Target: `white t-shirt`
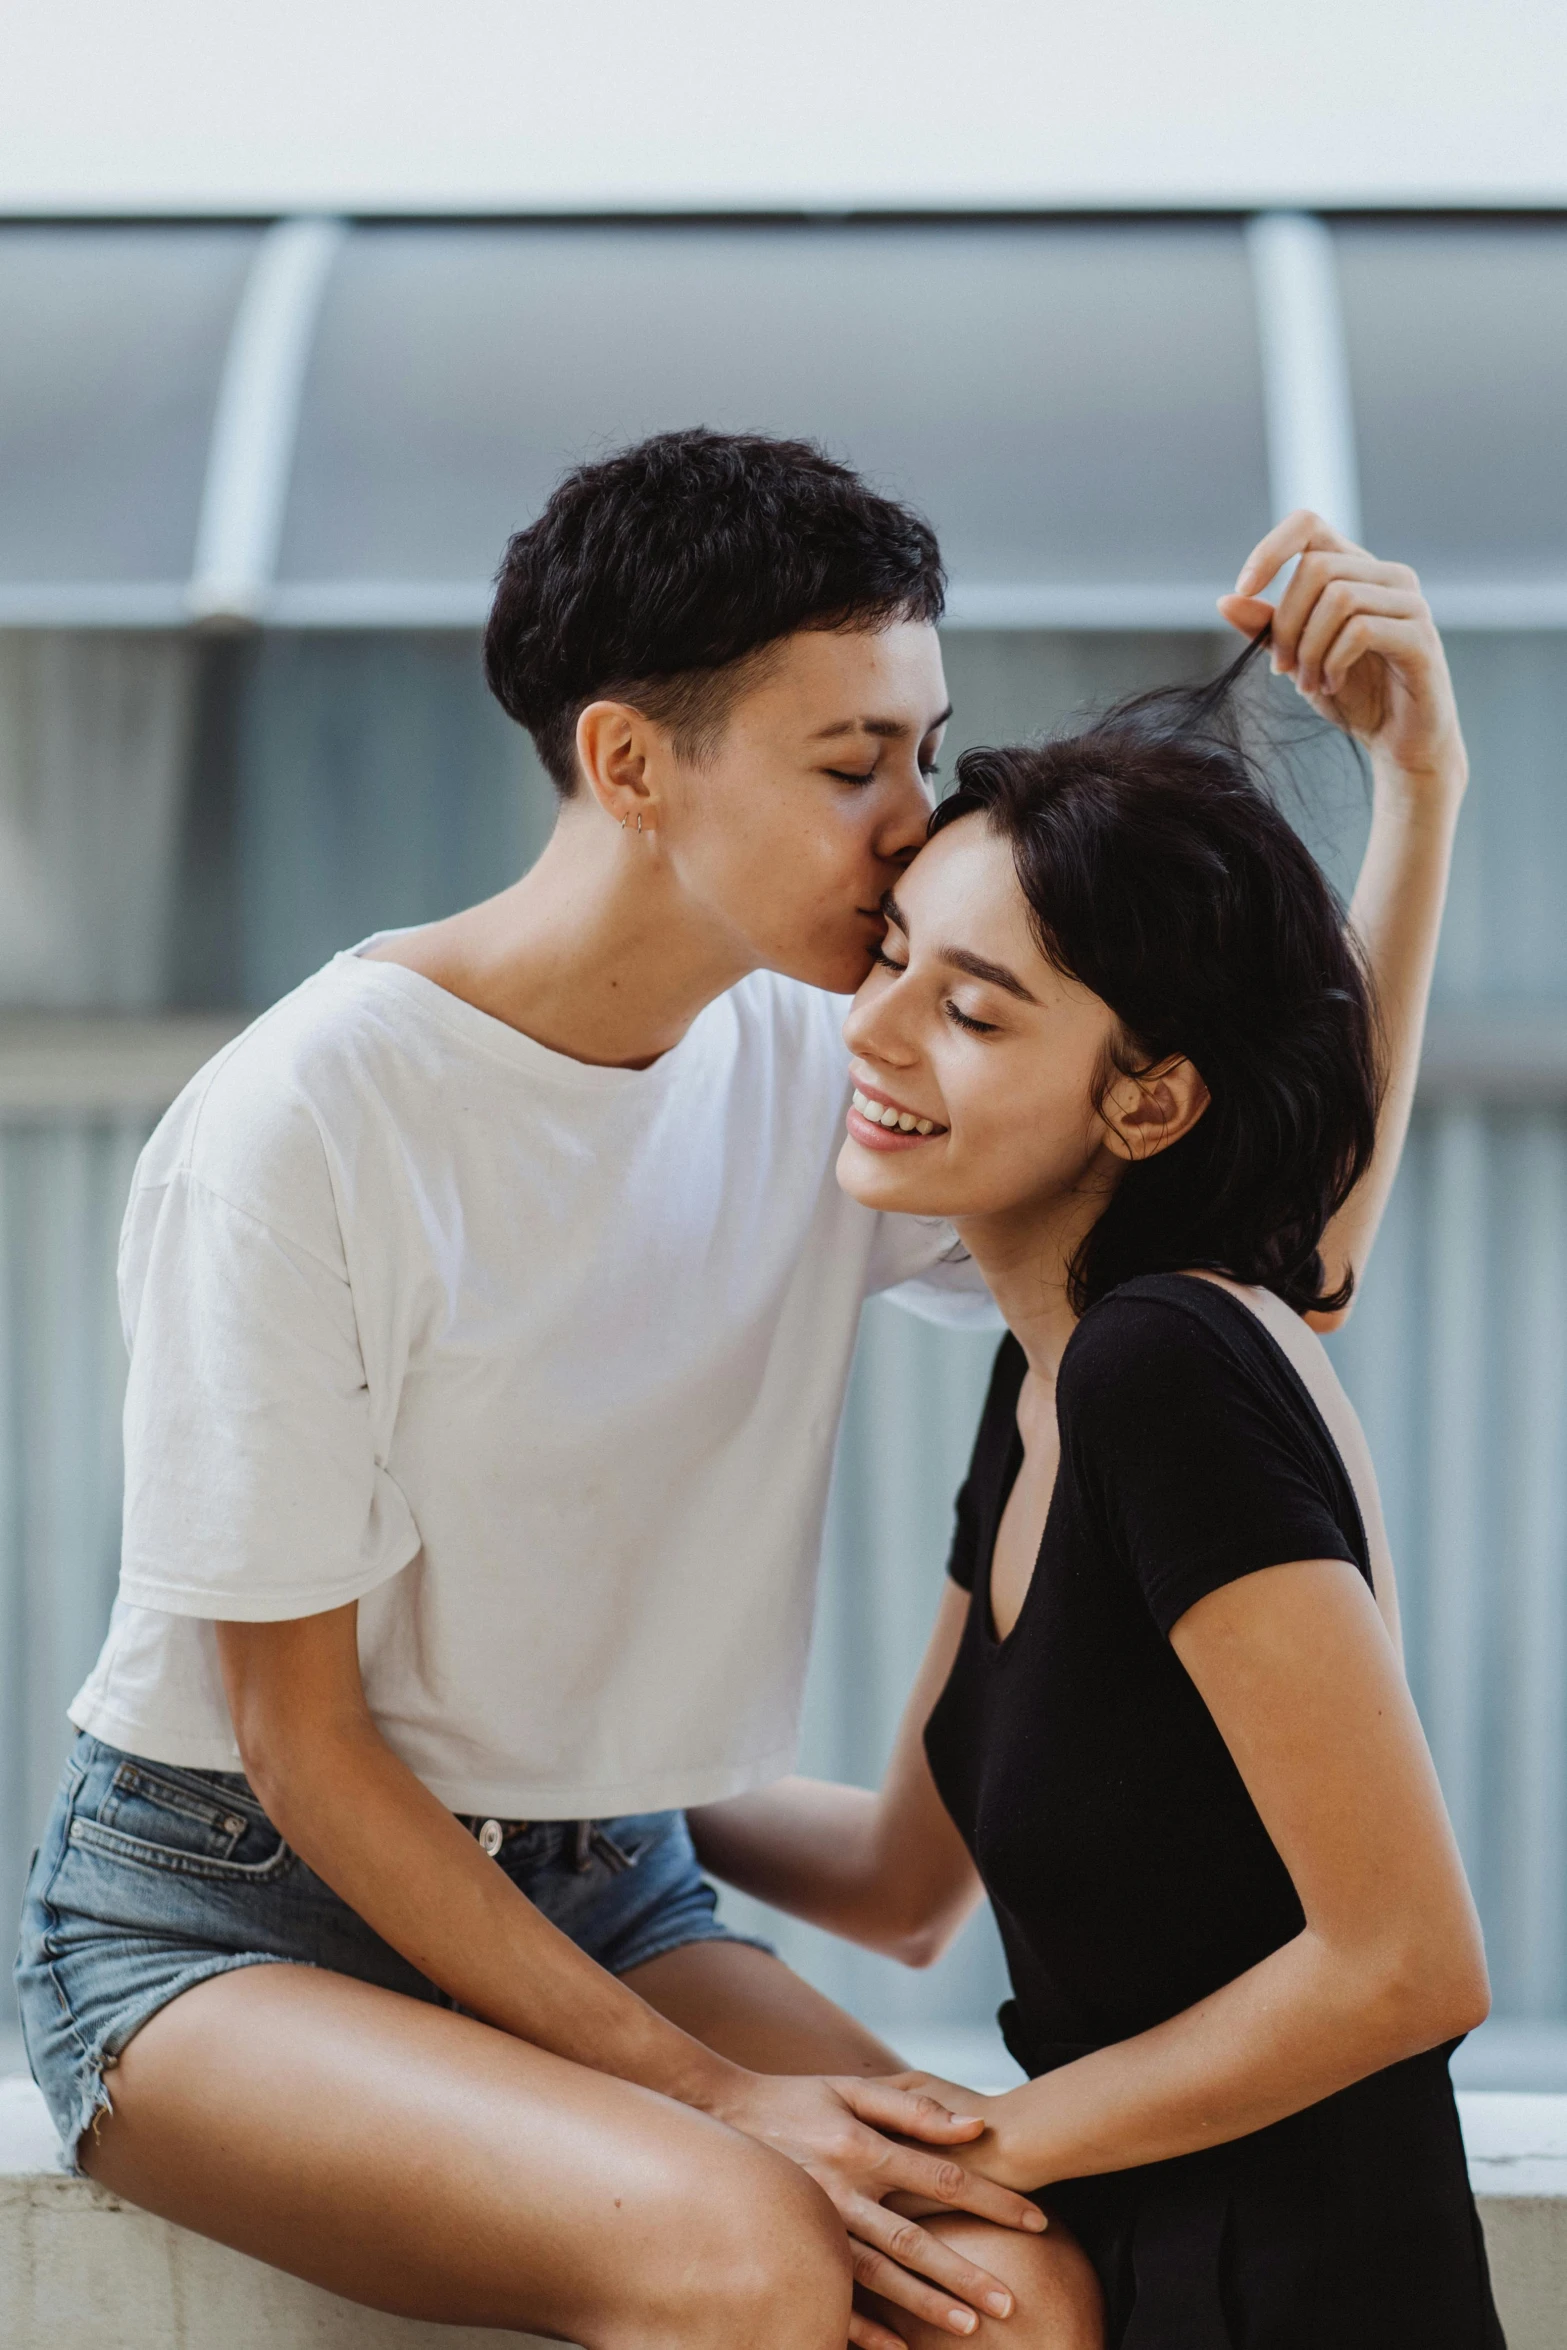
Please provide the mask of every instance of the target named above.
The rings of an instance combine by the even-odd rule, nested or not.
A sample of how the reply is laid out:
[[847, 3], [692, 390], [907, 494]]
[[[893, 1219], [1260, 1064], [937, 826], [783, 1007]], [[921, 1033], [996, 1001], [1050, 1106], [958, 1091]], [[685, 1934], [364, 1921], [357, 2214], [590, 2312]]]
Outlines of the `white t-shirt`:
[[874, 1214], [844, 1196], [832, 1176], [847, 1090], [842, 1001], [760, 972], [706, 1008], [677, 1046], [645, 1072], [585, 1065], [554, 1053], [405, 968], [353, 952], [339, 957], [254, 1024], [194, 1079], [154, 1132], [137, 1170], [121, 1244], [120, 1293], [130, 1358], [121, 1588], [104, 1649], [70, 1716], [109, 1743], [177, 1765], [224, 1769], [240, 1763], [218, 1670], [213, 1621], [293, 1619], [355, 1601], [369, 1706], [390, 1745], [449, 1808], [527, 1818], [602, 1816], [716, 1800], [791, 1767], [831, 1454], [863, 1297], [929, 1275], [925, 1311], [958, 1321], [986, 1310], [945, 1226]]

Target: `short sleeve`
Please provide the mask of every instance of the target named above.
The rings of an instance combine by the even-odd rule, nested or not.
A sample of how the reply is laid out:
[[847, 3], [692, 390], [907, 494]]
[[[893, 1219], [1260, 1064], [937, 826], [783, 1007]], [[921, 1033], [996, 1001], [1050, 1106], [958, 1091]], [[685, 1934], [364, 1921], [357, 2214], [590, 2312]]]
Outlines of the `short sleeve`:
[[132, 1343], [125, 1413], [126, 1478], [121, 1592], [134, 1605], [214, 1619], [269, 1621], [323, 1612], [358, 1597], [406, 1565], [420, 1545], [407, 1499], [376, 1457], [369, 1388], [347, 1272], [182, 1170], [133, 1197], [122, 1254], [122, 1303]]
[[1084, 1318], [1063, 1363], [1058, 1399], [1063, 1441], [1081, 1489], [1101, 1514], [1112, 1547], [1127, 1564], [1165, 1635], [1200, 1598], [1253, 1572], [1301, 1559], [1340, 1558], [1354, 1563], [1354, 1551], [1333, 1506], [1317, 1441], [1284, 1385], [1269, 1380], [1201, 1316], [1162, 1298], [1111, 1296]]

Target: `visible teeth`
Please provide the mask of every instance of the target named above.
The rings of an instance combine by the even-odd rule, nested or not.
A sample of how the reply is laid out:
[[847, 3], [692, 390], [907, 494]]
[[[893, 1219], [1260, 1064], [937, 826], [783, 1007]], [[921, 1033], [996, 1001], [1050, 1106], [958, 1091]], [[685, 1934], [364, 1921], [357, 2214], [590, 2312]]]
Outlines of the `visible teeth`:
[[935, 1130], [935, 1122], [875, 1101], [855, 1086], [852, 1090], [852, 1101], [855, 1110], [869, 1122], [879, 1124], [885, 1128], [928, 1135]]

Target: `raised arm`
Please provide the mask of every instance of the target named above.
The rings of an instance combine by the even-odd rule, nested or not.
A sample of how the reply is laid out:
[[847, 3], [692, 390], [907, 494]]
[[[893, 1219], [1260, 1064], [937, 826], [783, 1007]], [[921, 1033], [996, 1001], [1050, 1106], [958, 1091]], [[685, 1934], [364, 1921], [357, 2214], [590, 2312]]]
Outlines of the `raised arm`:
[[[1310, 707], [1352, 736], [1369, 754], [1373, 781], [1372, 829], [1350, 911], [1374, 981], [1383, 1026], [1388, 1080], [1373, 1164], [1324, 1237], [1323, 1256], [1332, 1286], [1350, 1269], [1361, 1277], [1399, 1164], [1414, 1094], [1457, 815], [1469, 770], [1444, 650], [1413, 570], [1379, 560], [1306, 511], [1281, 522], [1252, 552], [1220, 610], [1247, 636], [1272, 620], [1274, 667], [1291, 676]], [[1300, 561], [1275, 610], [1260, 593], [1290, 558]], [[1343, 1317], [1312, 1317], [1322, 1328]]]
[[913, 1966], [928, 1965], [941, 1954], [980, 1896], [978, 1876], [930, 1777], [923, 1744], [924, 1726], [951, 1670], [968, 1607], [967, 1595], [948, 1583], [922, 1668], [904, 1714], [880, 1792], [798, 1777], [688, 1814], [699, 1857], [710, 1872], [773, 1906]]

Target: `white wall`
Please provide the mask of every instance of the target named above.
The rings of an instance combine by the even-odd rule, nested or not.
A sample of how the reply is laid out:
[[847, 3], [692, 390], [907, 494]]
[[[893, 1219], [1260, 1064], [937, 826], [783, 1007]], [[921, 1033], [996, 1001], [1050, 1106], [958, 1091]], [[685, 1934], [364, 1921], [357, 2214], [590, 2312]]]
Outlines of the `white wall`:
[[1560, 204], [1567, 200], [1567, 11], [1558, 0], [1315, 0], [1304, 10], [1231, 0], [776, 0], [397, 0], [0, 0], [0, 212], [267, 210], [310, 206], [439, 210], [946, 205]]

